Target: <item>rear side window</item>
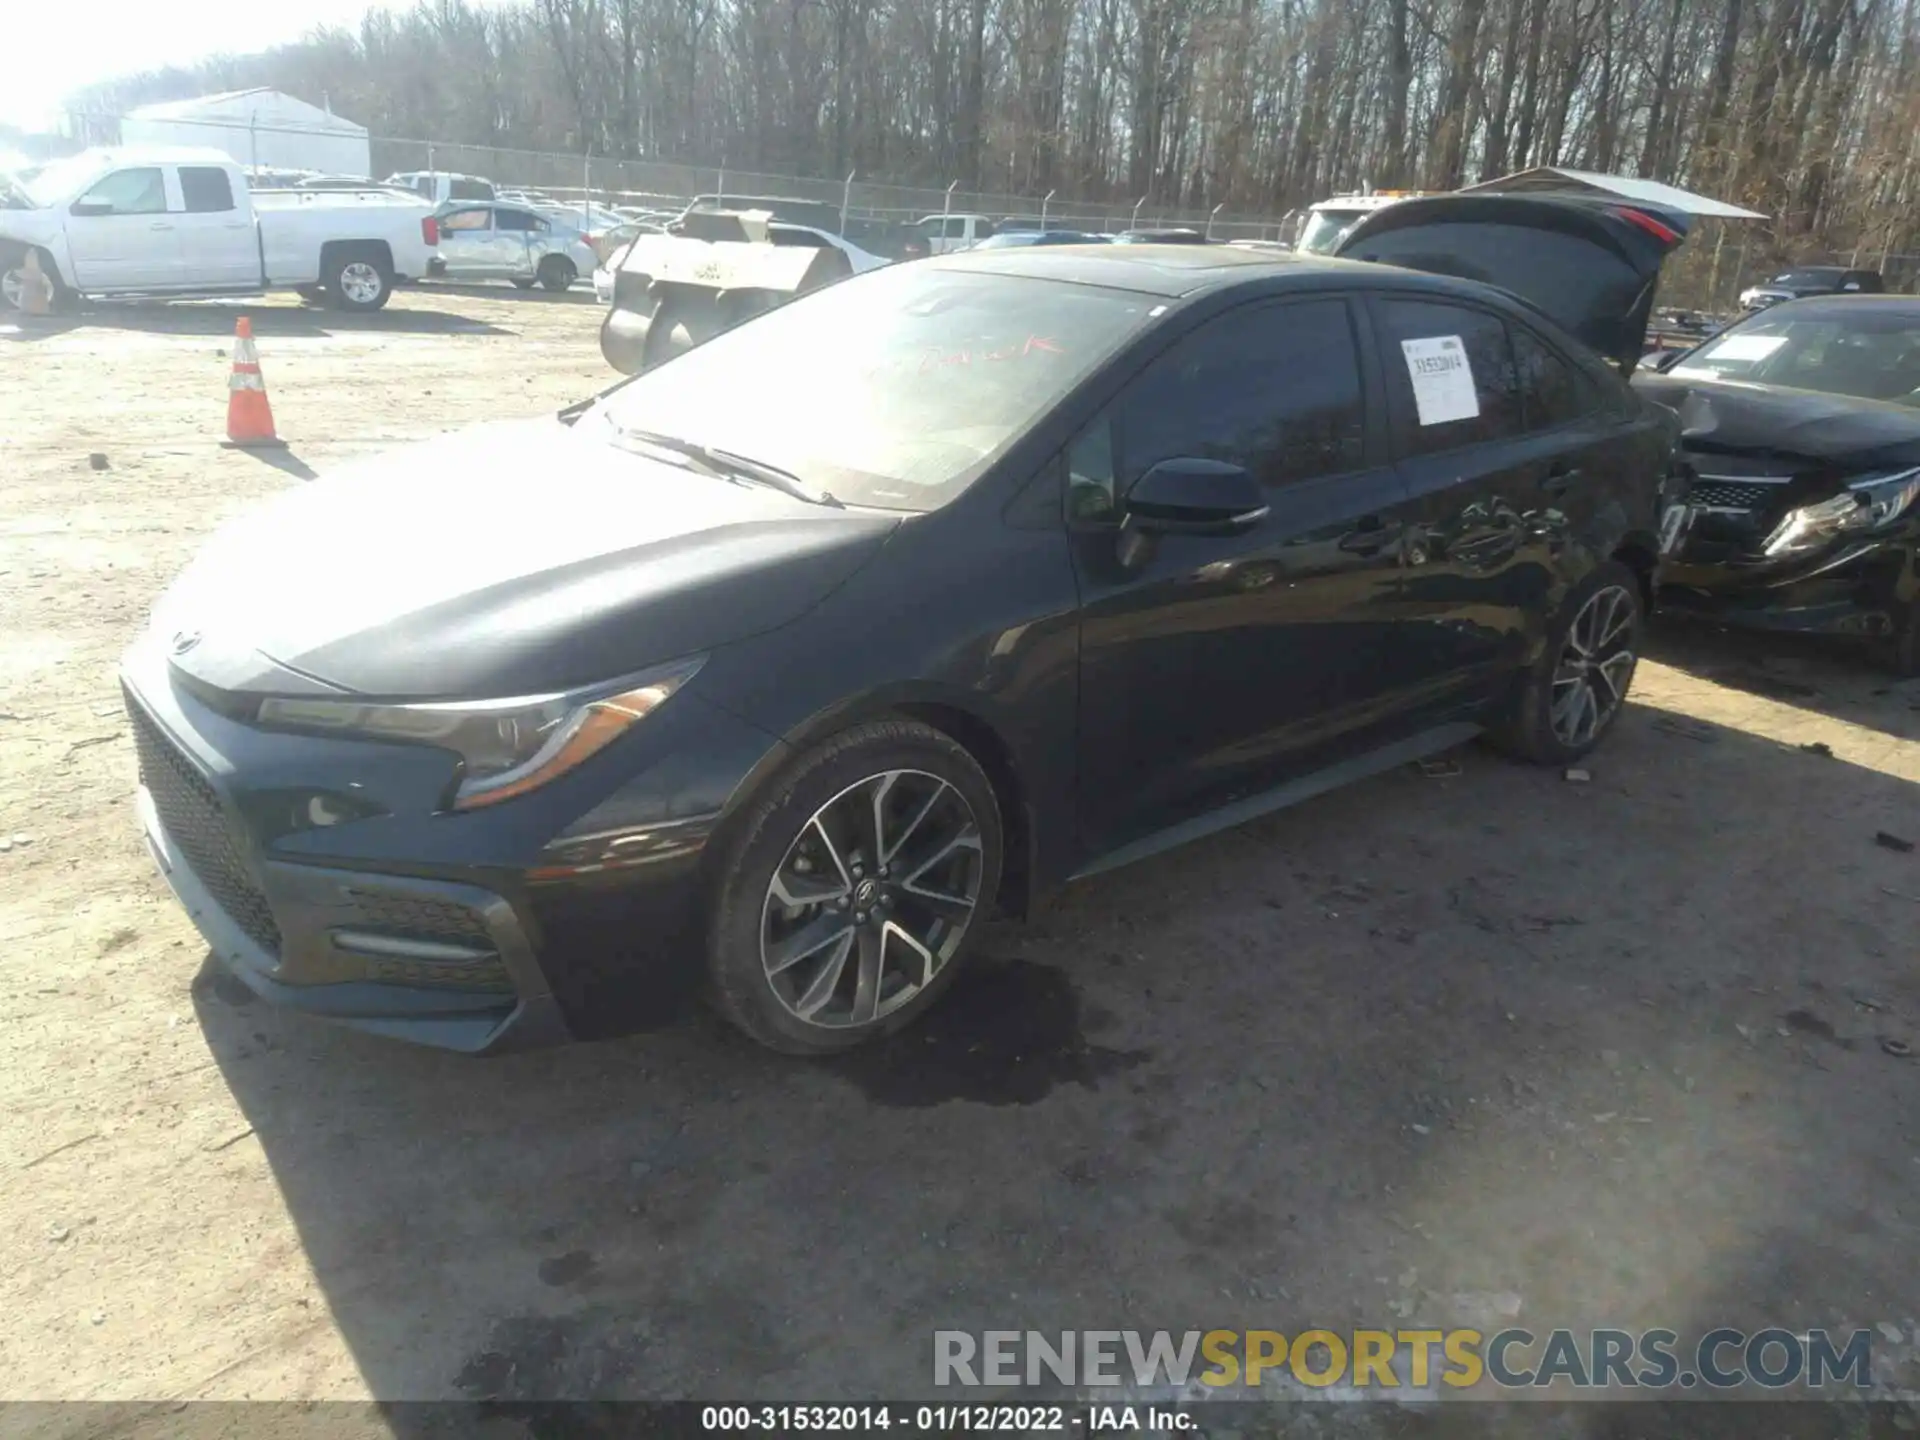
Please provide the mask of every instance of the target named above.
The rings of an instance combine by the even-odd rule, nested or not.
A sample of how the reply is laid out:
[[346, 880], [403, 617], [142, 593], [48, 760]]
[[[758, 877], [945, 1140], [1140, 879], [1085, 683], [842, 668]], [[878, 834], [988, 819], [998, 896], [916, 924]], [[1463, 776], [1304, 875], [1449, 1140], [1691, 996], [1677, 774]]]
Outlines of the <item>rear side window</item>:
[[1585, 378], [1524, 327], [1511, 327], [1525, 426], [1530, 431], [1551, 429], [1574, 421], [1600, 407]]
[[484, 231], [490, 228], [489, 211], [484, 208], [470, 208], [451, 211], [441, 216], [437, 225], [442, 232], [465, 232]]
[[186, 211], [190, 213], [211, 213], [231, 211], [235, 207], [228, 174], [225, 170], [215, 167], [182, 166], [178, 172]]
[[1518, 435], [1522, 430], [1518, 379], [1505, 325], [1491, 313], [1441, 302], [1388, 299], [1377, 306], [1383, 333], [1381, 347], [1399, 452], [1409, 456], [1443, 451]]

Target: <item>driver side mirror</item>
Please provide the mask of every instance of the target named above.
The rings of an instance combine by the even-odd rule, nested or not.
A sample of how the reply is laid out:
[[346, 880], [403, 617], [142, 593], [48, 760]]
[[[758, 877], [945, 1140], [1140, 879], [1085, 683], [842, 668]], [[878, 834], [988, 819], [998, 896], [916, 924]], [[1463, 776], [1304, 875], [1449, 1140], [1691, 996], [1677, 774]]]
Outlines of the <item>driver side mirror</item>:
[[98, 217], [112, 215], [115, 211], [112, 201], [88, 199], [83, 198], [72, 203], [70, 213], [77, 217]]
[[1139, 533], [1208, 536], [1233, 536], [1250, 530], [1270, 512], [1262, 487], [1244, 467], [1202, 458], [1175, 458], [1161, 461], [1141, 476], [1126, 494], [1123, 507], [1127, 528]]
[[1685, 350], [1663, 351], [1654, 362], [1652, 368], [1657, 372], [1663, 373], [1671, 369], [1686, 355], [1691, 352]]

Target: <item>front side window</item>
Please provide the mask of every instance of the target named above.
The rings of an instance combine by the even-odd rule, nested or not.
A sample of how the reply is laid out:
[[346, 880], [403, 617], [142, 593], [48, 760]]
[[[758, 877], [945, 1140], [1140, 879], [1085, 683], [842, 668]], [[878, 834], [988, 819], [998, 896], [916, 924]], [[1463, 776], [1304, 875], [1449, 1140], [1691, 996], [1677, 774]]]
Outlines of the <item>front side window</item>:
[[1365, 413], [1357, 352], [1347, 303], [1341, 299], [1246, 305], [1205, 323], [1152, 363], [1068, 449], [1069, 513], [1077, 520], [1098, 520], [1116, 513], [1118, 500], [1141, 475], [1161, 461], [1178, 458], [1210, 459], [1240, 465], [1264, 485], [1278, 486], [1359, 469], [1365, 462]]
[[1505, 324], [1488, 312], [1442, 302], [1389, 299], [1378, 304], [1384, 368], [1400, 454], [1408, 456], [1433, 453], [1518, 435], [1522, 429], [1518, 379]]
[[156, 167], [142, 167], [117, 171], [105, 177], [87, 191], [77, 203], [96, 213], [119, 215], [164, 214], [167, 208], [163, 171]]
[[[1158, 296], [1029, 278], [902, 266], [871, 271], [813, 292], [726, 332], [635, 378], [602, 401], [596, 412], [613, 444], [624, 432], [645, 431], [726, 451], [783, 469], [851, 504], [910, 511], [930, 510], [955, 497], [1075, 385], [1148, 322]], [[591, 434], [594, 416], [579, 422]]]
[[227, 212], [235, 209], [228, 172], [216, 167], [182, 166], [178, 172], [186, 211], [190, 213], [208, 213]]

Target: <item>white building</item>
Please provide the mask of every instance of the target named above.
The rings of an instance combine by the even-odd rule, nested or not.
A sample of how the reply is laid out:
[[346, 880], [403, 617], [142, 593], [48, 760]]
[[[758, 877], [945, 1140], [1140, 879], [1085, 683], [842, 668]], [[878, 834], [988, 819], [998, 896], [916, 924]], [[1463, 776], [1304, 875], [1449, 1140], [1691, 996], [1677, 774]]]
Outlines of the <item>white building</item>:
[[210, 147], [225, 151], [238, 165], [321, 171], [328, 174], [362, 177], [372, 174], [368, 129], [287, 94], [263, 87], [138, 107], [121, 119], [121, 144], [127, 147], [149, 145]]

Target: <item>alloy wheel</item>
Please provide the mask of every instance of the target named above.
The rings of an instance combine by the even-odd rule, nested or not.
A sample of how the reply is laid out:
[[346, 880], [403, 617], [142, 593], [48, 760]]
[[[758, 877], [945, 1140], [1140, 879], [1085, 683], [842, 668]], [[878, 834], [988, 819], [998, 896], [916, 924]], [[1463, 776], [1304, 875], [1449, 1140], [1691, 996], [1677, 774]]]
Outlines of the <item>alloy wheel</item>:
[[371, 263], [364, 261], [353, 261], [342, 267], [339, 279], [340, 289], [347, 299], [356, 304], [370, 304], [379, 299], [383, 288], [383, 280], [377, 268]]
[[22, 309], [21, 301], [24, 290], [24, 273], [19, 267], [13, 267], [0, 274], [0, 308]]
[[848, 786], [813, 813], [776, 867], [766, 889], [761, 926], [761, 959], [767, 982], [786, 1011], [805, 1023], [831, 1030], [867, 1026], [890, 1015], [929, 987], [960, 946], [979, 901], [983, 870], [982, 830], [971, 806], [955, 785], [922, 770], [888, 770]]
[[1587, 745], [1611, 719], [1623, 702], [1636, 660], [1633, 645], [1636, 608], [1633, 596], [1621, 585], [1608, 585], [1590, 596], [1574, 619], [1554, 673], [1549, 717], [1555, 736], [1567, 747]]

